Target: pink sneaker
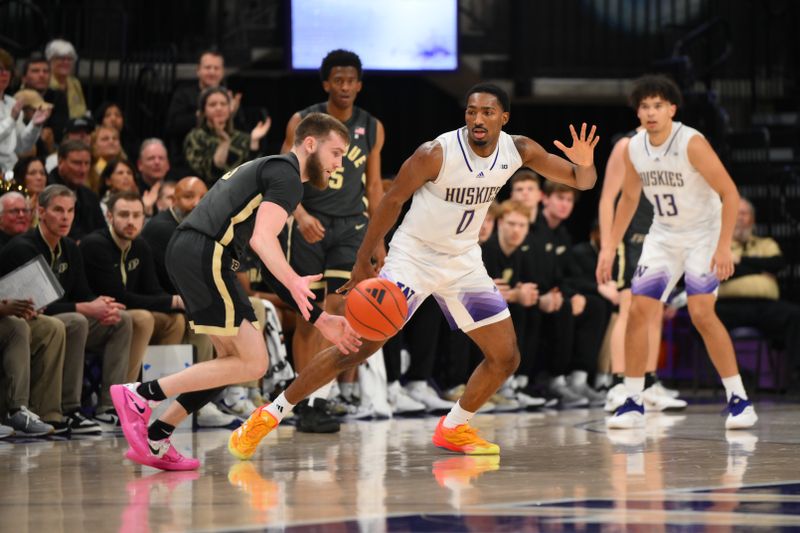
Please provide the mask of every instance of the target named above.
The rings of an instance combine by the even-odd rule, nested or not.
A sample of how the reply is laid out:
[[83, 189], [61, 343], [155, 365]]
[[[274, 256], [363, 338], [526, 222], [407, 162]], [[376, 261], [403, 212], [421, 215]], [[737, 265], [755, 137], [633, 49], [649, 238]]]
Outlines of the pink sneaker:
[[139, 383], [128, 383], [130, 384], [111, 385], [110, 390], [111, 398], [119, 418], [124, 435], [132, 449], [136, 451], [139, 456], [146, 456], [149, 452], [147, 434], [149, 419], [152, 412], [148, 401], [135, 391]]
[[[124, 456], [130, 460], [143, 465], [167, 471], [179, 471], [196, 470], [200, 465], [199, 460], [189, 457], [185, 457], [178, 452], [168, 439], [160, 441], [148, 441], [148, 448], [154, 453], [148, 453], [143, 455], [136, 452], [137, 451], [130, 447]], [[160, 452], [165, 449], [167, 450], [160, 457], [156, 452]]]

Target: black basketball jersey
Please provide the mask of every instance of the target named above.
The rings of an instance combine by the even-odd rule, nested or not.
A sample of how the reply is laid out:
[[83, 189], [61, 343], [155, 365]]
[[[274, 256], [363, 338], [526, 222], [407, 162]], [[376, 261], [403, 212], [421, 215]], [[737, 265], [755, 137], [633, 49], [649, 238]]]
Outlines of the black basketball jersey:
[[261, 203], [265, 201], [273, 202], [285, 209], [288, 215], [292, 213], [302, 199], [303, 192], [298, 159], [292, 152], [286, 154], [259, 158], [234, 168], [217, 181], [199, 203], [179, 226], [178, 230], [192, 229], [207, 236], [228, 248], [232, 247], [237, 258], [243, 258], [254, 229], [256, 212]]
[[[319, 191], [306, 182], [304, 188], [303, 207], [310, 212], [333, 216], [350, 216], [362, 213], [366, 210], [365, 198], [366, 160], [374, 144], [377, 130], [377, 120], [363, 109], [354, 106], [352, 115], [345, 124], [350, 134], [350, 142], [347, 153], [343, 158], [343, 167], [339, 168], [329, 179], [328, 188]], [[301, 118], [313, 112], [327, 113], [327, 101], [307, 107], [299, 112]]]
[[[642, 191], [640, 195], [639, 203], [629, 226], [626, 232], [626, 239], [635, 234], [644, 235], [648, 233], [654, 216], [653, 206]], [[614, 140], [614, 144], [620, 139], [625, 137], [632, 138], [638, 131], [632, 130]]]

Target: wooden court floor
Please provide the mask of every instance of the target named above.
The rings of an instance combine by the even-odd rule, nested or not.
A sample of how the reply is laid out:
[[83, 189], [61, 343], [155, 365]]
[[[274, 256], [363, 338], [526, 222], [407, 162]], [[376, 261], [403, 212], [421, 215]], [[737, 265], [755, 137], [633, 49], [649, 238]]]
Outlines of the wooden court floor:
[[121, 435], [59, 441], [0, 441], [0, 531], [13, 533], [212, 531], [323, 531], [376, 533], [390, 531], [800, 531], [800, 403], [757, 403], [761, 424], [752, 431], [725, 432], [719, 404], [692, 405], [679, 415], [648, 414], [647, 429], [606, 432], [600, 409], [477, 416], [474, 423], [486, 437], [501, 444], [500, 457], [464, 457], [438, 450], [429, 443], [436, 417], [346, 423], [338, 435], [297, 434], [292, 426], [283, 426], [265, 440], [253, 461], [240, 463], [227, 454], [225, 429], [176, 433], [175, 446], [202, 459], [203, 465], [198, 472], [166, 473], [135, 465], [122, 457], [127, 445]]

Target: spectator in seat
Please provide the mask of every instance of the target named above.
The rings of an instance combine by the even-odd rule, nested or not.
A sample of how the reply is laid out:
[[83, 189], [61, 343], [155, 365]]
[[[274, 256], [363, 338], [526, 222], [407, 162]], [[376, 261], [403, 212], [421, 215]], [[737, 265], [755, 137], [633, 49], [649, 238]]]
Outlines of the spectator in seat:
[[64, 130], [69, 119], [69, 109], [64, 92], [50, 88], [50, 66], [44, 55], [39, 52], [34, 52], [24, 62], [21, 71], [22, 88], [36, 90], [45, 101], [53, 105], [52, 112], [49, 118], [44, 124], [41, 137], [48, 143], [51, 138], [56, 146], [62, 141]]
[[129, 158], [129, 154], [135, 154], [138, 149], [140, 144], [138, 140], [127, 126], [123, 111], [121, 107], [117, 102], [106, 102], [101, 104], [96, 111], [94, 115], [100, 125], [113, 128], [118, 132], [123, 154], [126, 160]]
[[104, 216], [107, 216], [108, 210], [107, 202], [110, 196], [115, 193], [125, 191], [134, 191], [138, 196], [138, 187], [136, 186], [134, 169], [128, 161], [120, 159], [113, 159], [108, 162], [100, 176], [100, 183], [101, 207]]
[[92, 135], [92, 165], [88, 180], [88, 187], [98, 195], [101, 187], [101, 181], [100, 177], [108, 162], [113, 159], [127, 159], [127, 156], [123, 153], [118, 132], [115, 128], [101, 125], [96, 128]]
[[12, 170], [18, 159], [18, 155], [32, 150], [41, 133], [43, 125], [50, 116], [50, 107], [43, 106], [35, 110], [29, 122], [25, 125], [23, 113], [23, 107], [26, 102], [16, 100], [6, 93], [12, 79], [14, 70], [14, 58], [6, 51], [0, 48], [0, 174]]
[[726, 328], [749, 327], [758, 328], [770, 341], [781, 341], [786, 350], [788, 359], [797, 368], [800, 364], [800, 305], [781, 299], [776, 274], [787, 264], [776, 241], [769, 237], [761, 237], [754, 235], [756, 216], [755, 209], [749, 200], [741, 198], [732, 244], [735, 267], [734, 275], [720, 286], [716, 310]]
[[170, 162], [166, 146], [161, 139], [155, 138], [144, 139], [141, 145], [137, 165], [139, 172], [137, 184], [145, 206], [145, 214], [148, 218], [154, 216], [158, 211], [156, 204], [159, 196], [160, 190], [170, 170]]
[[98, 196], [86, 186], [90, 170], [91, 158], [91, 152], [89, 146], [79, 141], [70, 140], [63, 143], [59, 148], [58, 165], [49, 175], [48, 183], [65, 185], [75, 193], [76, 203], [74, 207], [74, 219], [71, 223], [69, 238], [78, 241], [85, 235], [106, 225], [102, 212]]
[[124, 306], [107, 295], [95, 296], [89, 288], [78, 244], [68, 237], [75, 212], [76, 197], [74, 191], [63, 185], [50, 185], [39, 196], [39, 226], [16, 237], [0, 251], [0, 277], [39, 255], [43, 257], [64, 290], [64, 295], [45, 309], [45, 313], [62, 321], [66, 330], [66, 346], [61, 400], [62, 412], [69, 418], [72, 433], [95, 433], [98, 426], [82, 416], [80, 411], [84, 369], [84, 355], [87, 350], [102, 357], [102, 379], [100, 396], [94, 419], [109, 429], [118, 427], [118, 417], [114, 411], [108, 388], [113, 384], [124, 383], [127, 374], [132, 331], [132, 321]]
[[[1, 300], [0, 305], [0, 343], [6, 346], [0, 366], [0, 375], [4, 375], [5, 383], [0, 389], [6, 391], [6, 397], [0, 400], [0, 406], [4, 403], [10, 408], [8, 423], [22, 436], [40, 436], [53, 432], [61, 435], [69, 430], [69, 421], [64, 418], [61, 408], [61, 394], [65, 344], [65, 327], [58, 319], [37, 313], [29, 300]], [[19, 192], [9, 192], [0, 197], [0, 250], [12, 238], [29, 230], [30, 211], [24, 198]]]
[[260, 149], [260, 142], [270, 129], [271, 122], [269, 118], [258, 123], [249, 134], [234, 128], [232, 100], [227, 90], [222, 87], [213, 87], [204, 90], [199, 97], [197, 127], [190, 131], [184, 142], [184, 155], [190, 167], [197, 176], [201, 177], [209, 188], [228, 171], [258, 156]]
[[[178, 87], [173, 93], [167, 113], [166, 124], [166, 130], [170, 151], [176, 160], [176, 168], [184, 175], [189, 173], [190, 169], [183, 156], [184, 140], [191, 130], [197, 126], [197, 120], [198, 102], [201, 92], [209, 88], [221, 86], [224, 76], [224, 58], [220, 53], [214, 50], [206, 50], [200, 54], [197, 66], [197, 82]], [[236, 115], [241, 99], [241, 94], [231, 95], [232, 101], [232, 114]]]
[[66, 95], [70, 118], [84, 117], [87, 113], [87, 108], [81, 82], [73, 75], [76, 61], [78, 57], [74, 47], [70, 42], [62, 39], [55, 39], [47, 44], [45, 48], [45, 55], [50, 64], [51, 75], [50, 80], [50, 88], [61, 91]]
[[36, 157], [28, 157], [19, 160], [14, 169], [14, 183], [17, 188], [26, 192], [28, 199], [28, 206], [31, 212], [30, 223], [30, 227], [35, 227], [38, 222], [38, 196], [43, 191], [47, 184], [47, 176], [43, 161]]
[[133, 334], [126, 380], [130, 382], [138, 381], [143, 359], [148, 344], [180, 344], [186, 327], [185, 318], [181, 311], [185, 308], [179, 295], [165, 293], [159, 284], [150, 247], [140, 235], [144, 222], [143, 205], [137, 191], [122, 191], [114, 194], [108, 200], [108, 226], [89, 234], [81, 241], [80, 246], [90, 289], [96, 293], [109, 295], [124, 305], [133, 319]]
[[[79, 141], [88, 146], [91, 146], [92, 142], [91, 136], [95, 128], [95, 122], [89, 117], [81, 117], [74, 119], [68, 119], [63, 131], [62, 140], [59, 144], [71, 140]], [[52, 172], [58, 165], [58, 152], [47, 155], [45, 162], [45, 167], [48, 174]]]

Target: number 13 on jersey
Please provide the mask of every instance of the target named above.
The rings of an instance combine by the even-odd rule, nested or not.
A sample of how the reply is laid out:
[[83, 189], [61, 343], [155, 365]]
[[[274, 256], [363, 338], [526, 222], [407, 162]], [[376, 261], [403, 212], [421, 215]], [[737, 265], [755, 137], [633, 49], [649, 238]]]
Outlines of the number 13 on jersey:
[[673, 194], [665, 194], [659, 195], [654, 195], [655, 202], [655, 206], [659, 216], [665, 216], [669, 217], [677, 215], [678, 211]]

